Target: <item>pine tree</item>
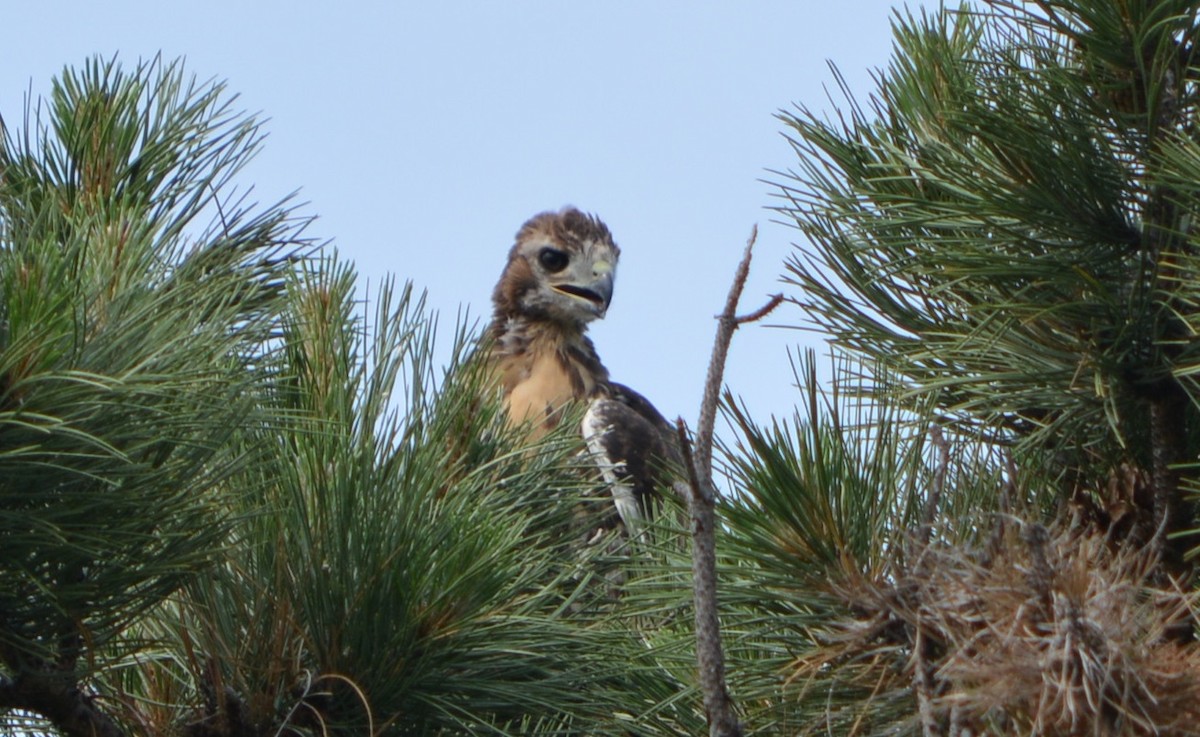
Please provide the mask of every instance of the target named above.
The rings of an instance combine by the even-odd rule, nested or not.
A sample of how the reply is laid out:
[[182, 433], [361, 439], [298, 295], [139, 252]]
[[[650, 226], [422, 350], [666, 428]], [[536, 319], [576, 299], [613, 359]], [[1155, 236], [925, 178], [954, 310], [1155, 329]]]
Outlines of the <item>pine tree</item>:
[[[354, 268], [303, 238], [304, 222], [285, 205], [252, 206], [232, 184], [261, 139], [255, 121], [235, 112], [221, 85], [192, 83], [177, 65], [152, 62], [126, 74], [117, 63], [97, 61], [63, 74], [30, 131], [6, 131], [0, 161], [0, 700], [3, 728], [64, 735], [555, 734], [700, 734], [705, 723], [692, 640], [690, 562], [670, 513], [637, 549], [615, 599], [602, 587], [607, 551], [574, 545], [572, 514], [598, 491], [566, 429], [528, 446], [509, 429], [472, 374], [470, 331], [457, 330], [452, 368], [432, 366], [436, 322], [411, 287], [385, 286], [367, 310], [356, 297]], [[793, 417], [757, 422], [728, 394], [724, 406], [737, 434], [722, 449], [731, 493], [716, 508], [721, 626], [729, 692], [744, 734], [1191, 734], [1200, 715], [1192, 500], [1200, 484], [1200, 293], [1194, 217], [1200, 210], [1195, 4], [1176, 0], [993, 2], [896, 18], [894, 59], [865, 106], [849, 98], [832, 120], [804, 108], [782, 115], [798, 164], [780, 175], [777, 211], [807, 239], [787, 268], [796, 301], [835, 346], [833, 380], [823, 389], [811, 354], [796, 359], [802, 393]]]
[[1196, 724], [1200, 658], [1194, 642], [1194, 511], [1200, 449], [1197, 239], [1198, 186], [1197, 5], [1173, 1], [1045, 0], [1029, 3], [999, 1], [896, 18], [894, 58], [866, 105], [849, 98], [833, 119], [803, 108], [782, 115], [799, 163], [779, 176], [779, 212], [808, 239], [787, 267], [797, 302], [831, 339], [838, 363], [830, 392], [817, 390], [812, 358], [800, 362], [806, 394], [795, 419], [760, 425], [731, 407], [741, 438], [729, 454], [741, 496], [728, 501], [727, 616], [735, 622], [732, 687], [758, 729], [792, 734], [1192, 734]]
[[658, 733], [692, 733], [697, 713], [675, 702], [695, 693], [654, 661], [638, 628], [613, 613], [595, 551], [567, 544], [577, 507], [595, 495], [597, 479], [579, 468], [577, 438], [558, 431], [528, 448], [488, 400], [466, 357], [474, 338], [458, 329], [450, 370], [434, 366], [436, 321], [410, 286], [383, 285], [369, 311], [359, 303], [354, 268], [301, 235], [306, 223], [285, 205], [258, 207], [237, 191], [233, 180], [262, 140], [255, 120], [235, 111], [222, 85], [196, 83], [176, 64], [146, 63], [127, 73], [116, 61], [92, 60], [79, 71], [65, 70], [29, 131], [7, 131], [0, 157], [0, 696], [0, 731], [86, 736], [207, 737], [336, 734], [624, 734], [634, 721]]
[[60, 77], [38, 125], [21, 133], [6, 129], [0, 159], [0, 536], [4, 550], [0, 588], [0, 705], [42, 715], [67, 734], [122, 734], [108, 709], [91, 697], [90, 679], [133, 653], [121, 636], [215, 558], [232, 525], [221, 494], [225, 481], [255, 460], [235, 451], [234, 439], [244, 427], [266, 421], [254, 396], [273, 368], [259, 359], [276, 329], [289, 260], [308, 248], [286, 206], [249, 210], [224, 187], [254, 149], [261, 135], [253, 122], [235, 113], [219, 87], [190, 84], [174, 66], [152, 63], [130, 75], [97, 60]]
[[814, 187], [803, 195], [788, 184], [789, 212], [805, 212], [801, 227], [816, 245], [822, 267], [792, 264], [806, 303], [840, 343], [887, 362], [916, 397], [931, 397], [955, 425], [972, 424], [1020, 453], [1045, 453], [1060, 496], [1084, 499], [1124, 465], [1145, 473], [1147, 488], [1130, 490], [1131, 534], [1162, 546], [1171, 566], [1181, 566], [1191, 515], [1185, 498], [1192, 476], [1178, 465], [1196, 457], [1194, 299], [1191, 218], [1196, 206], [1193, 167], [1197, 102], [1192, 58], [1196, 8], [1185, 2], [988, 4], [989, 11], [962, 11], [899, 24], [897, 60], [872, 102], [873, 120], [856, 107], [841, 127], [802, 114], [789, 119], [807, 168], [799, 177]]

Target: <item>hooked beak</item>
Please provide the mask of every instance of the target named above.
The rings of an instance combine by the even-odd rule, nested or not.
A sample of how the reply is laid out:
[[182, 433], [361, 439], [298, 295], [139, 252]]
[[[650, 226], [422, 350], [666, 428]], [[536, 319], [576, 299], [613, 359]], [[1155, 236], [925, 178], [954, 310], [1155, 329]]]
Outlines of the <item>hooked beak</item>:
[[563, 284], [554, 286], [555, 290], [579, 300], [584, 304], [599, 318], [603, 318], [611, 301], [614, 281], [613, 274], [611, 270], [596, 276], [591, 282], [584, 284]]

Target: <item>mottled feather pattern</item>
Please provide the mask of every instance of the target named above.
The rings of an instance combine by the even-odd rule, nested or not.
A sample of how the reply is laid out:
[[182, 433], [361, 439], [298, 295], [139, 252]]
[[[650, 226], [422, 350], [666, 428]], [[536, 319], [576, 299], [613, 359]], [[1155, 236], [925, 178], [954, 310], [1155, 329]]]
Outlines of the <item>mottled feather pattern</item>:
[[632, 509], [620, 510], [627, 500], [616, 498], [622, 518], [628, 521], [634, 515], [645, 517], [653, 513], [653, 501], [658, 489], [671, 478], [681, 464], [672, 427], [645, 397], [621, 384], [610, 382], [606, 391], [592, 399], [583, 422], [583, 433], [608, 482], [620, 486], [622, 495], [627, 493], [636, 507]]
[[572, 208], [541, 214], [530, 219], [519, 230], [503, 274], [493, 292], [494, 316], [489, 332], [492, 343], [491, 357], [511, 422], [530, 425], [536, 437], [558, 422], [562, 409], [573, 401], [589, 402], [580, 433], [610, 490], [627, 532], [635, 533], [639, 522], [652, 511], [654, 495], [680, 464], [673, 429], [644, 396], [612, 381], [586, 333], [587, 322], [602, 318], [608, 306], [620, 251], [603, 221]]

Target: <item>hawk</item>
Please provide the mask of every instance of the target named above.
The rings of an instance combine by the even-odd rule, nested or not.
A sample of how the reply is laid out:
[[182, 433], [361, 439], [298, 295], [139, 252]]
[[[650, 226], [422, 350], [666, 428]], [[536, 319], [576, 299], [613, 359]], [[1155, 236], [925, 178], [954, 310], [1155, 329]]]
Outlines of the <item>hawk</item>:
[[586, 332], [589, 322], [605, 317], [612, 298], [616, 269], [620, 252], [605, 223], [570, 206], [558, 212], [545, 212], [532, 217], [519, 229], [502, 275], [493, 293], [494, 315], [488, 331], [493, 369], [503, 392], [504, 405], [512, 424], [529, 424], [536, 436], [559, 423], [567, 406], [573, 402], [587, 403], [580, 433], [611, 491], [617, 512], [629, 535], [650, 514], [657, 489], [680, 462], [673, 428], [646, 398], [626, 386], [612, 381]]

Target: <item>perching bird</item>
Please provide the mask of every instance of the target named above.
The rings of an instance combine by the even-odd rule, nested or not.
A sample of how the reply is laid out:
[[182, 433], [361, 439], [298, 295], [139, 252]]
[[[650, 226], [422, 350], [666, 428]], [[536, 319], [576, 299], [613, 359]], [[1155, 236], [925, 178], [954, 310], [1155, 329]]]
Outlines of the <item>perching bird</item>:
[[493, 293], [494, 317], [489, 329], [494, 369], [502, 388], [505, 407], [512, 424], [532, 423], [536, 435], [557, 424], [571, 401], [587, 402], [581, 434], [611, 491], [618, 514], [628, 533], [635, 533], [641, 520], [650, 513], [656, 491], [680, 461], [672, 427], [643, 395], [611, 380], [586, 333], [588, 323], [605, 315], [611, 301], [619, 249], [602, 221], [571, 207], [558, 212], [546, 212], [533, 217], [519, 229], [502, 276]]

